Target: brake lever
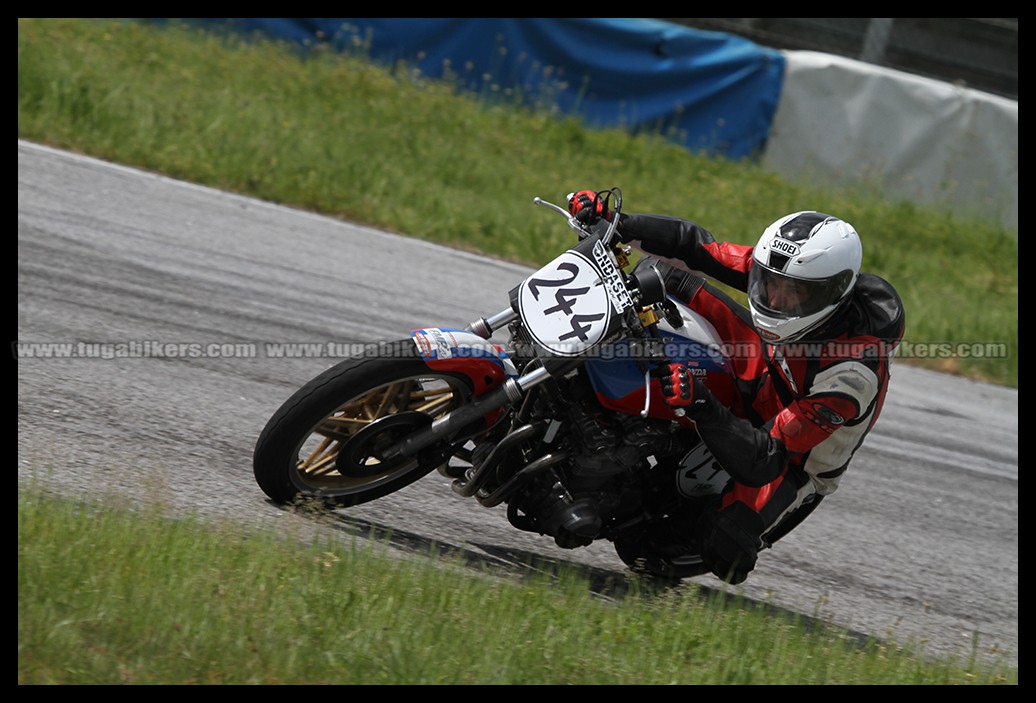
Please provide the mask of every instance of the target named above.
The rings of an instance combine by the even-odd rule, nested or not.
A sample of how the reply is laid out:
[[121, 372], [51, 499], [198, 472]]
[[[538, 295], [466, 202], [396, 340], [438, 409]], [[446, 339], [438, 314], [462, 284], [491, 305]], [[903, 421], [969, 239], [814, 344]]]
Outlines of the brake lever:
[[[647, 418], [650, 405], [650, 390], [651, 386], [650, 379], [650, 370], [645, 372], [645, 404], [640, 414], [642, 418]], [[686, 415], [686, 411], [682, 408], [672, 408], [674, 415], [681, 418]]]

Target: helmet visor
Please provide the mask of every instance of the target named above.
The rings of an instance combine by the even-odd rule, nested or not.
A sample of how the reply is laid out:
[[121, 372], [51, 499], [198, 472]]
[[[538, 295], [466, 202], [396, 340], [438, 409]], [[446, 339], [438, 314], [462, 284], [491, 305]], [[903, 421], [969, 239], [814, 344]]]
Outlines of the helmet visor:
[[808, 316], [820, 312], [839, 301], [845, 293], [854, 276], [848, 269], [830, 277], [822, 279], [807, 279], [792, 277], [769, 268], [755, 261], [749, 273], [748, 288], [748, 295], [753, 307], [769, 316], [780, 319], [790, 319]]

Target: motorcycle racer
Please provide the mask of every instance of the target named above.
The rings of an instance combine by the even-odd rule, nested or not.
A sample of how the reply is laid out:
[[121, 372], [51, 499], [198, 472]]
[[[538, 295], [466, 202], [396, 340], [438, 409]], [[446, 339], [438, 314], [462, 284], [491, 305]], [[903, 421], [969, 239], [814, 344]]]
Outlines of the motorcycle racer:
[[[717, 241], [708, 230], [689, 220], [656, 214], [620, 214], [617, 230], [623, 242], [633, 242], [649, 254], [679, 261], [704, 278], [661, 263], [668, 291], [711, 321], [725, 343], [731, 344], [740, 399], [729, 409], [681, 364], [667, 364], [656, 370], [667, 404], [684, 409], [707, 448], [732, 478], [716, 507], [697, 520], [677, 514], [667, 516], [661, 528], [645, 537], [645, 549], [668, 557], [698, 551], [713, 574], [731, 584], [741, 583], [755, 567], [758, 553], [793, 529], [836, 489], [851, 460], [880, 415], [890, 380], [890, 365], [905, 328], [904, 305], [892, 284], [875, 275], [861, 272], [862, 246], [854, 226], [837, 217], [812, 210], [784, 215], [765, 228], [755, 247]], [[569, 214], [588, 225], [614, 218], [600, 192], [581, 190], [568, 196]], [[706, 277], [748, 294], [748, 308], [739, 304]]]

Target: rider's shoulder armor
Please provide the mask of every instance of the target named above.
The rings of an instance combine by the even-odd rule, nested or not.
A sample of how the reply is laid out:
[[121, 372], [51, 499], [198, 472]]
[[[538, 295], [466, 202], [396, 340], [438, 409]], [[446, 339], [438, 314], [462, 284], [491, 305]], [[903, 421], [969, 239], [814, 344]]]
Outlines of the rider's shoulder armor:
[[905, 317], [903, 303], [898, 293], [890, 283], [877, 275], [866, 273], [861, 273], [854, 290], [850, 304], [851, 332], [852, 336], [870, 336], [896, 343], [902, 337], [905, 325]]

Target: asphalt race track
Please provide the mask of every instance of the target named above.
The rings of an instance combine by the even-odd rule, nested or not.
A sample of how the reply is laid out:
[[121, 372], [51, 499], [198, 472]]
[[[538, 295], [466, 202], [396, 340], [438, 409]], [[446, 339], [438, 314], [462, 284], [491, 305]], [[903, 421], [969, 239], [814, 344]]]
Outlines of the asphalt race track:
[[[349, 345], [405, 337], [412, 327], [462, 325], [507, 306], [506, 294], [530, 269], [18, 141], [18, 331], [18, 479], [39, 481], [65, 495], [116, 493], [141, 501], [161, 500], [172, 509], [275, 525], [287, 515], [267, 502], [252, 478], [251, 451], [266, 420], [295, 389], [336, 361]], [[977, 637], [980, 653], [1018, 658], [1018, 391], [896, 365], [885, 412], [836, 492], [803, 526], [761, 556], [757, 570], [741, 588], [747, 597], [879, 638], [921, 641], [935, 654], [968, 654]], [[502, 506], [488, 510], [451, 492], [446, 479], [434, 473], [404, 491], [342, 513], [337, 525], [314, 527], [347, 538], [389, 529], [412, 544], [446, 545], [515, 569], [528, 555], [585, 565], [591, 574], [621, 576], [623, 567], [607, 543], [580, 550], [561, 550], [550, 539], [511, 529]], [[326, 355], [283, 355], [288, 344], [308, 344]], [[558, 217], [532, 203], [530, 192], [530, 216]], [[701, 576], [702, 585], [719, 588], [719, 580]]]

